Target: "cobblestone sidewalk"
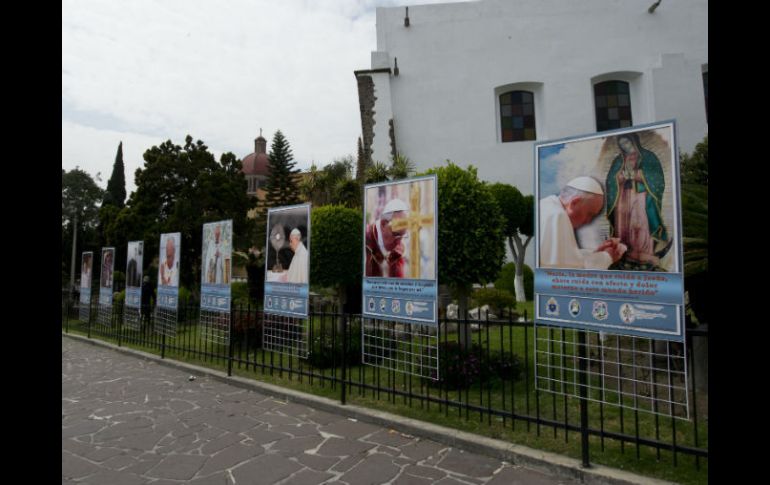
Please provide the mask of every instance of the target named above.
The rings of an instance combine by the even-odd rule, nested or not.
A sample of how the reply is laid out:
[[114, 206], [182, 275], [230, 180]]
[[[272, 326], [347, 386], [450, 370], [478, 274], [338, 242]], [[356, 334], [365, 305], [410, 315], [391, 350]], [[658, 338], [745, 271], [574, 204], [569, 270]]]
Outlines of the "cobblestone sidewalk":
[[490, 485], [531, 484], [536, 485], [578, 483], [548, 476], [538, 472], [387, 429], [292, 403], [288, 403], [204, 377], [192, 380], [182, 371], [100, 347], [62, 338], [62, 483], [129, 485], [150, 483], [158, 485], [186, 483], [197, 484], [316, 484], [320, 483], [418, 485], [486, 484]]

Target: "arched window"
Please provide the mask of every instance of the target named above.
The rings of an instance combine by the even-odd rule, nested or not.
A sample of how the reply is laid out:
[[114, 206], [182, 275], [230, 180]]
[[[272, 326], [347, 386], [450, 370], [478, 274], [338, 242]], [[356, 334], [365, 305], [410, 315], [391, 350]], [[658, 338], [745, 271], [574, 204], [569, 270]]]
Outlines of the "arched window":
[[630, 98], [629, 83], [624, 81], [614, 80], [601, 82], [594, 85], [597, 131], [603, 131], [632, 126], [631, 102]]
[[534, 96], [532, 92], [528, 91], [510, 91], [500, 95], [501, 138], [502, 142], [507, 142], [531, 140], [536, 140]]

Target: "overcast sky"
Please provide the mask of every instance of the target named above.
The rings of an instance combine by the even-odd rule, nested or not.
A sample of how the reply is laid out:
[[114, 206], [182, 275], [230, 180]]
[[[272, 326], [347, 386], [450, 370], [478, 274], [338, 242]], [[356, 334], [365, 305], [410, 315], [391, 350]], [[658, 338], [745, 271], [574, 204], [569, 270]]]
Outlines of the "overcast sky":
[[299, 168], [308, 168], [313, 161], [322, 166], [338, 157], [355, 153], [360, 124], [356, 81], [352, 71], [370, 68], [370, 52], [376, 49], [375, 7], [437, 3], [430, 0], [241, 0], [213, 1], [181, 0], [62, 0], [62, 168], [69, 170], [78, 166], [93, 176], [101, 172], [100, 186], [105, 187], [111, 173], [118, 145], [122, 140], [128, 193], [134, 190], [134, 171], [143, 165], [142, 152], [169, 139], [182, 146], [187, 133], [205, 142], [216, 157], [230, 150], [240, 159], [254, 150], [254, 140], [262, 127], [269, 149], [274, 132], [280, 128], [289, 141]]

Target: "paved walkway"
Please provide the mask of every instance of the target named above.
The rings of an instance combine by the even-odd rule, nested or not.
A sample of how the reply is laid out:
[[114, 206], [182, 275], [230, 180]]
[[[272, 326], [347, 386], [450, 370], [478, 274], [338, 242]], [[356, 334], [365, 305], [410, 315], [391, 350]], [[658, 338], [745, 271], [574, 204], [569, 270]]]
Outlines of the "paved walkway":
[[575, 483], [394, 431], [274, 398], [203, 377], [192, 380], [182, 371], [100, 347], [62, 338], [62, 483], [80, 483], [122, 485], [145, 484], [316, 484], [320, 483], [418, 485], [486, 484], [491, 485], [526, 484], [542, 485]]

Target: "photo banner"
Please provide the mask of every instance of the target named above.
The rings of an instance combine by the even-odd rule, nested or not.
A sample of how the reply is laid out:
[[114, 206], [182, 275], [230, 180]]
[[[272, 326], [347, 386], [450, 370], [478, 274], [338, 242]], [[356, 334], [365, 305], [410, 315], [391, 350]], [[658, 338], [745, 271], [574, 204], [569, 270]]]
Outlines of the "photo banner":
[[141, 288], [143, 276], [143, 241], [131, 241], [128, 243], [127, 254], [126, 285], [125, 298], [125, 306], [133, 308], [141, 308]]
[[167, 233], [161, 234], [160, 241], [160, 248], [158, 278], [157, 303], [157, 307], [173, 310], [178, 309], [179, 277], [180, 268], [179, 259], [181, 255], [181, 233]]
[[310, 219], [310, 204], [305, 204], [268, 209], [265, 275], [264, 306], [264, 313], [307, 319], [309, 303]]
[[102, 249], [100, 285], [99, 304], [102, 305], [112, 305], [113, 297], [113, 280], [115, 253], [115, 247], [106, 247]]
[[679, 171], [674, 120], [653, 124], [535, 144], [536, 251], [535, 258], [535, 310], [537, 323], [673, 341], [683, 341], [684, 301]]
[[437, 177], [432, 175], [393, 182], [366, 185], [364, 191], [364, 242], [363, 301], [363, 315], [366, 317], [437, 326], [437, 226]]
[[225, 312], [230, 312], [231, 294], [232, 248], [232, 220], [225, 220], [203, 224], [202, 245], [201, 292], [201, 309]]
[[80, 292], [80, 296], [79, 300], [82, 305], [90, 306], [91, 296], [92, 275], [93, 261], [93, 252], [89, 251], [82, 253], [81, 264]]

